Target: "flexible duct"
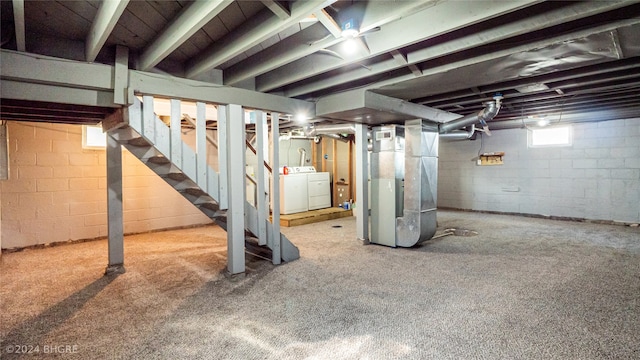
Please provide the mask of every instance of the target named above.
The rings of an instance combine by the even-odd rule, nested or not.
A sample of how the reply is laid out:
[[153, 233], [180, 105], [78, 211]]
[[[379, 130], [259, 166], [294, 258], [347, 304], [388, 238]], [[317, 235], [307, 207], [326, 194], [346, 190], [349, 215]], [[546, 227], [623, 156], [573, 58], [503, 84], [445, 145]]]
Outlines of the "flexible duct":
[[501, 106], [501, 96], [497, 96], [492, 100], [484, 103], [485, 108], [477, 113], [468, 115], [463, 117], [446, 123], [440, 124], [439, 129], [439, 134], [445, 134], [454, 130], [460, 129], [480, 122], [485, 132], [489, 135], [491, 134], [488, 130], [487, 122], [493, 119], [498, 113]]

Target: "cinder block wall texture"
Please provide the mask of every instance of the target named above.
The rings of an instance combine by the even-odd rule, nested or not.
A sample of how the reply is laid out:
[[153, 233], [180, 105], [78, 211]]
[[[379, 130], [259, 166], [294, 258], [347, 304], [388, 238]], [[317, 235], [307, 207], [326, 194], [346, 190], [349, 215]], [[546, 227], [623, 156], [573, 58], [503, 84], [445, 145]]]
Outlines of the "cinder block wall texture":
[[582, 219], [616, 221], [627, 223], [640, 223], [640, 118], [591, 123], [573, 124], [573, 145], [569, 147], [539, 148], [527, 148], [527, 129], [496, 130], [491, 137], [485, 135], [482, 152], [505, 152], [504, 165], [476, 166], [476, 160], [482, 141], [440, 141], [438, 188], [438, 207], [577, 218]]
[[[89, 239], [107, 236], [106, 151], [82, 149], [82, 126], [23, 122], [8, 122], [9, 146], [10, 180], [1, 181], [1, 245], [4, 249], [72, 240]], [[131, 154], [123, 148], [123, 187], [124, 227], [125, 233], [134, 233], [211, 223], [210, 219], [202, 213]]]

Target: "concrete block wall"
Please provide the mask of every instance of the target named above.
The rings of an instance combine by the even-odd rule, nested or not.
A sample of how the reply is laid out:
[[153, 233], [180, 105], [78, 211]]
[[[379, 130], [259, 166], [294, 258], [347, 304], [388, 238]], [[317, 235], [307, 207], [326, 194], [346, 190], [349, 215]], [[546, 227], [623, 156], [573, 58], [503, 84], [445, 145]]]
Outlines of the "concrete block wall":
[[640, 222], [640, 118], [591, 123], [573, 124], [573, 143], [572, 147], [527, 148], [527, 129], [496, 130], [491, 137], [484, 136], [483, 152], [505, 151], [504, 165], [477, 166], [476, 161], [482, 141], [440, 141], [438, 187], [438, 206], [452, 208], [529, 214], [634, 223]]
[[[12, 248], [63, 241], [107, 237], [106, 170], [106, 159], [105, 150], [90, 150], [82, 148], [82, 126], [23, 122], [9, 122], [10, 179], [0, 182], [2, 195], [0, 209], [2, 248]], [[123, 148], [123, 189], [124, 227], [125, 233], [131, 233], [204, 224], [212, 221], [202, 213], [131, 154]]]
[[279, 145], [279, 166], [287, 166], [291, 167], [300, 165], [300, 152], [297, 150], [301, 148], [306, 151], [304, 166], [312, 166], [312, 161], [311, 157], [312, 155], [311, 148], [313, 141], [305, 139], [290, 139], [286, 140], [280, 140]]

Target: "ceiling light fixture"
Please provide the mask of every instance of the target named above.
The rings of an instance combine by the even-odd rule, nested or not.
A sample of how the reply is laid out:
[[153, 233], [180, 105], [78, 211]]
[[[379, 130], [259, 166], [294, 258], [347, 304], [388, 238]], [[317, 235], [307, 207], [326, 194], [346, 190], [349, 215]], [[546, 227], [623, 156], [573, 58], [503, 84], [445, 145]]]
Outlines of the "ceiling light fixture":
[[549, 125], [550, 121], [547, 119], [541, 119], [537, 121], [537, 125], [540, 127], [543, 127]]
[[359, 35], [359, 32], [357, 23], [355, 19], [351, 18], [346, 22], [342, 25], [342, 29], [341, 36], [344, 38], [354, 38]]
[[546, 115], [532, 115], [528, 116], [528, 120], [529, 119], [536, 122], [537, 126], [542, 127], [546, 126], [550, 124], [550, 120], [548, 119]]
[[521, 93], [526, 93], [524, 94], [542, 91], [549, 90], [549, 88], [546, 84], [542, 83], [532, 83], [534, 84], [530, 84], [516, 87], [514, 89]]
[[350, 55], [351, 55], [355, 54], [357, 49], [358, 49], [358, 45], [357, 41], [354, 37], [350, 37], [343, 41], [343, 42], [341, 47], [345, 54]]
[[306, 122], [307, 118], [306, 114], [302, 113], [298, 113], [297, 115], [296, 113], [295, 119], [296, 121], [301, 123]]

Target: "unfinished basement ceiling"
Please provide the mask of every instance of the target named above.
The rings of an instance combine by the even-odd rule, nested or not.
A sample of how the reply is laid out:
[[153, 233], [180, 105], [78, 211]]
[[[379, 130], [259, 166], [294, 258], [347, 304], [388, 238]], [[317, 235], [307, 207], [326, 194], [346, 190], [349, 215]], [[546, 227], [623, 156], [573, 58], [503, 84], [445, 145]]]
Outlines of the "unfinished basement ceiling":
[[[294, 1], [110, 1], [68, 1], [1, 1], [2, 48], [83, 61], [113, 63], [117, 44], [130, 49], [130, 68], [208, 81], [301, 99], [314, 101], [343, 92], [364, 89], [380, 94], [466, 116], [483, 108], [482, 102], [500, 93], [504, 98], [502, 110], [493, 121], [510, 124], [531, 116], [553, 116], [564, 121], [596, 121], [640, 116], [640, 5], [638, 1], [359, 1], [304, 0]], [[347, 22], [355, 24], [359, 33], [352, 53], [348, 53], [340, 27]], [[322, 122], [356, 122], [362, 111], [356, 110], [339, 118], [315, 120]], [[379, 123], [403, 118], [380, 115]], [[100, 20], [106, 13], [109, 26], [100, 28]], [[105, 37], [102, 45], [94, 38]]]

